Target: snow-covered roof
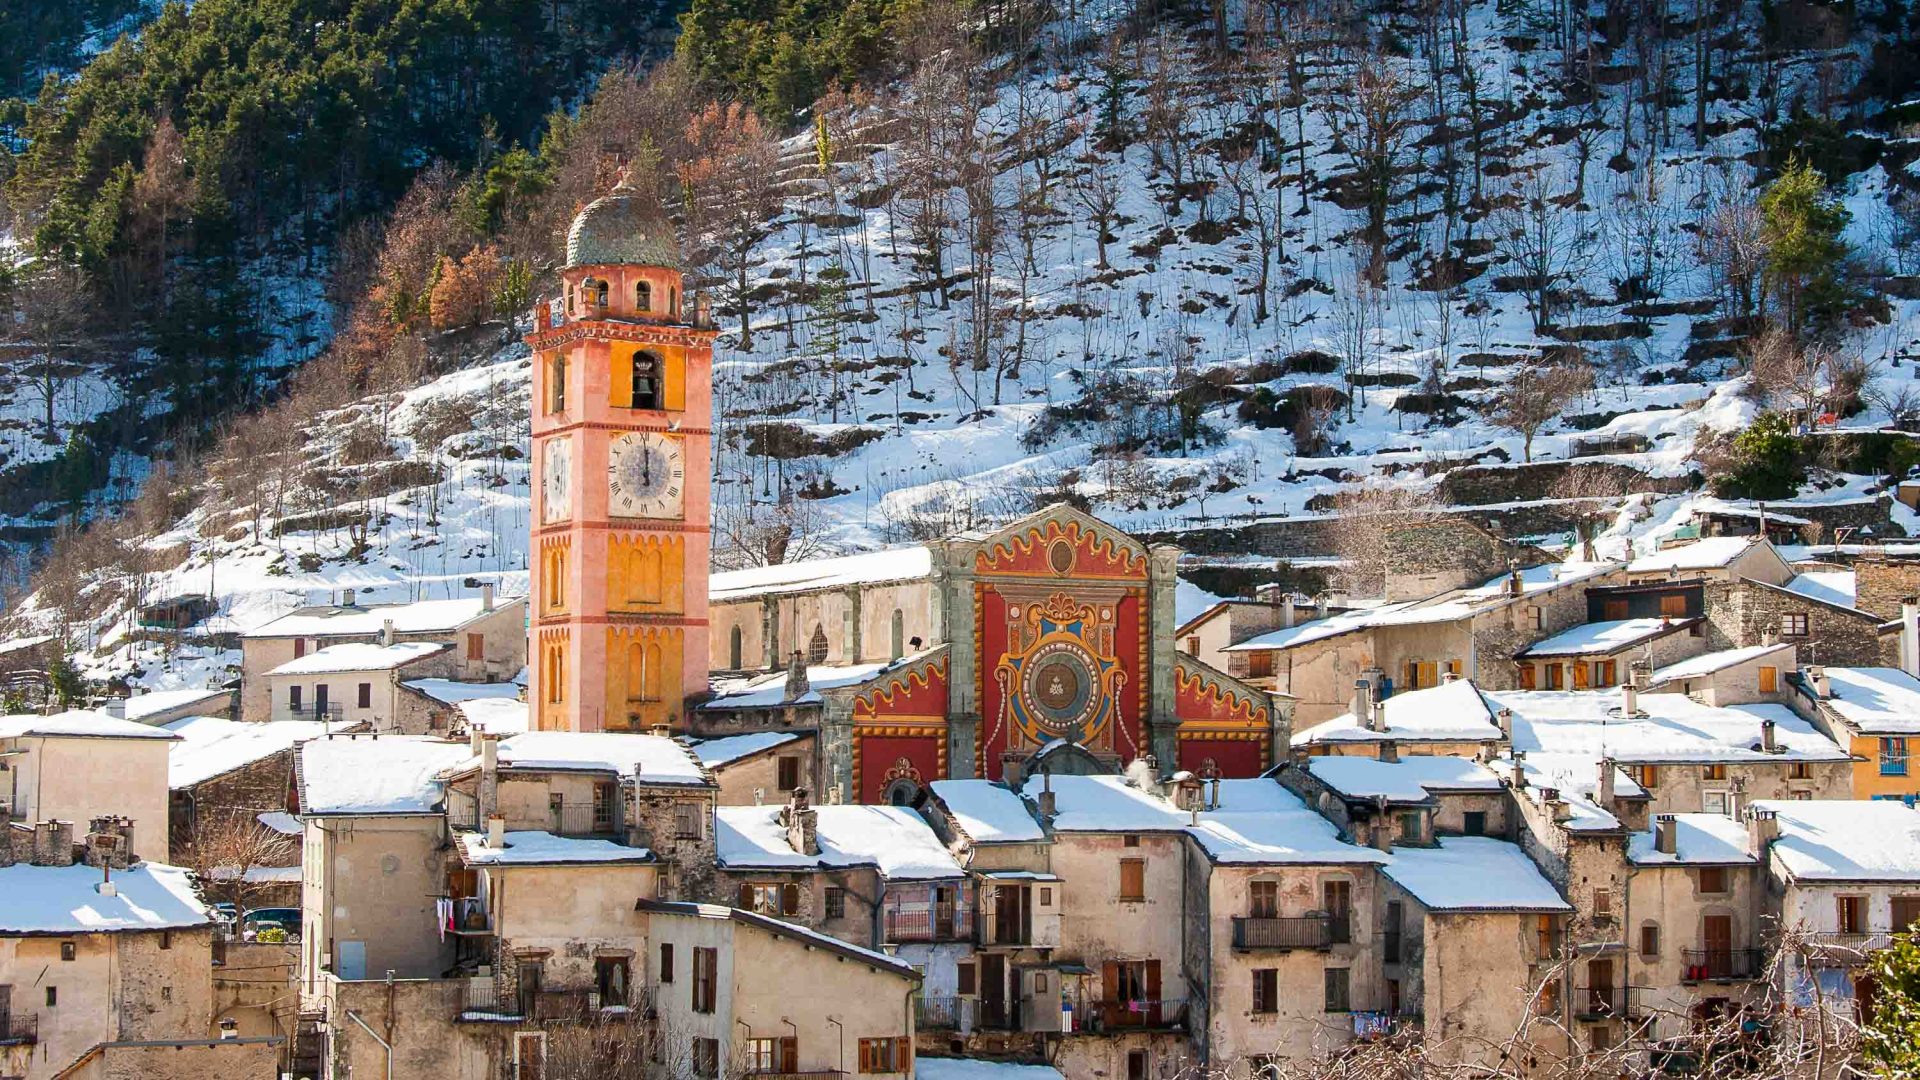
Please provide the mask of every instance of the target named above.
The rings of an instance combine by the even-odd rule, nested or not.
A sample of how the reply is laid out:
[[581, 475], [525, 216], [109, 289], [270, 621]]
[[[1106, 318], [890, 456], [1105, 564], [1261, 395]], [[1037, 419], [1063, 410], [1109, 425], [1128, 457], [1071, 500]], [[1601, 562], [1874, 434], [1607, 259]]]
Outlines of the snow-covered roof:
[[[300, 743], [326, 734], [329, 725], [320, 721], [291, 721], [245, 722], [213, 717], [188, 717], [165, 725], [163, 729], [180, 736], [181, 740], [170, 748], [168, 782], [171, 789], [186, 788], [274, 755], [288, 751]], [[336, 730], [347, 725], [335, 724]]]
[[1435, 792], [1500, 790], [1500, 777], [1483, 765], [1468, 759], [1442, 755], [1408, 755], [1395, 762], [1386, 762], [1363, 755], [1327, 755], [1308, 758], [1305, 768], [1334, 791], [1346, 797], [1368, 799], [1383, 797], [1396, 802], [1422, 802]]
[[305, 829], [297, 816], [283, 811], [267, 811], [257, 815], [258, 822], [267, 828], [284, 835], [299, 836]]
[[[711, 786], [712, 782], [688, 746], [665, 736], [638, 733], [602, 732], [529, 731], [501, 738], [497, 750], [501, 770], [544, 771], [577, 771], [610, 773], [644, 784]], [[479, 768], [481, 758], [468, 752], [453, 771], [462, 772]]]
[[1637, 831], [1628, 836], [1628, 860], [1637, 865], [1720, 865], [1756, 863], [1757, 859], [1749, 849], [1749, 834], [1746, 824], [1725, 815], [1714, 813], [1675, 814], [1675, 853], [1659, 852], [1654, 830]]
[[1763, 542], [1757, 537], [1708, 537], [1637, 557], [1627, 565], [1628, 573], [1638, 573], [1714, 569], [1727, 567], [1754, 546]]
[[1771, 504], [1764, 508], [1758, 503], [1740, 503], [1709, 497], [1700, 497], [1691, 501], [1690, 508], [1694, 514], [1739, 518], [1757, 520], [1763, 517], [1771, 523], [1795, 526], [1804, 526], [1812, 523], [1809, 519], [1779, 512]]
[[1381, 851], [1343, 841], [1333, 823], [1311, 809], [1298, 796], [1270, 779], [1239, 779], [1221, 781], [1219, 809], [1201, 811], [1198, 824], [1187, 828], [1215, 864], [1279, 865], [1380, 863], [1387, 857]]
[[1652, 673], [1649, 685], [1658, 686], [1666, 683], [1706, 677], [1720, 671], [1778, 653], [1792, 653], [1796, 647], [1793, 643], [1776, 643], [1716, 651], [1677, 662]]
[[102, 870], [81, 864], [62, 867], [22, 864], [0, 867], [0, 895], [8, 898], [0, 906], [0, 934], [11, 935], [141, 931], [200, 927], [210, 924], [209, 911], [195, 893], [188, 869], [163, 864], [140, 863], [111, 873], [115, 896], [101, 893]]
[[916, 1075], [923, 1080], [1062, 1080], [1063, 1074], [1053, 1066], [1020, 1064], [974, 1059], [933, 1057], [916, 1055], [914, 1063]]
[[483, 697], [462, 701], [455, 706], [470, 727], [493, 734], [508, 734], [528, 731], [531, 721], [530, 704], [517, 698], [495, 697]]
[[694, 741], [691, 748], [702, 765], [710, 769], [719, 768], [766, 751], [804, 738], [801, 732], [759, 732]]
[[[245, 632], [245, 638], [311, 637], [371, 637], [381, 633], [386, 623], [391, 620], [395, 634], [443, 633], [455, 631], [489, 612], [481, 596], [405, 603], [343, 606], [335, 605], [316, 605], [301, 608]], [[497, 600], [494, 609], [518, 602], [521, 598]]]
[[931, 549], [920, 545], [864, 553], [716, 573], [709, 576], [709, 599], [717, 604], [757, 596], [924, 578], [932, 573]]
[[1869, 668], [1826, 667], [1825, 671], [1832, 695], [1824, 704], [1865, 735], [1906, 735], [1920, 733], [1920, 680], [1896, 668], [1875, 667]]
[[456, 705], [469, 701], [485, 699], [500, 699], [517, 700], [523, 687], [515, 682], [471, 682], [440, 678], [406, 680], [403, 685], [440, 703]]
[[1033, 776], [1026, 780], [1022, 791], [1027, 798], [1035, 799], [1049, 782], [1054, 793], [1056, 813], [1052, 826], [1055, 832], [1172, 832], [1184, 830], [1190, 818], [1158, 794], [1132, 786], [1124, 777], [1104, 775], [1088, 776], [1062, 775], [1053, 777]]
[[439, 813], [445, 793], [438, 775], [472, 756], [468, 744], [423, 736], [391, 735], [383, 736], [339, 736], [310, 740], [299, 747], [302, 813], [309, 816], [348, 815], [418, 815]]
[[1856, 610], [1856, 572], [1850, 571], [1809, 571], [1800, 573], [1785, 583], [1784, 588], [1789, 591], [1834, 606]]
[[715, 695], [699, 707], [710, 710], [730, 710], [816, 704], [821, 701], [820, 691], [859, 685], [890, 668], [918, 658], [918, 654], [896, 661], [857, 664], [813, 665], [807, 668], [808, 691], [790, 700], [786, 696], [788, 676], [784, 670], [741, 679], [715, 680]]
[[1656, 617], [1606, 621], [1582, 624], [1532, 644], [1518, 653], [1517, 657], [1612, 655], [1659, 637], [1686, 628], [1699, 620], [1675, 620]]
[[505, 847], [497, 848], [488, 846], [486, 833], [462, 832], [459, 836], [461, 858], [466, 865], [495, 867], [580, 865], [651, 862], [654, 856], [648, 848], [623, 846], [604, 839], [563, 837], [544, 831], [511, 831], [504, 834]]
[[125, 719], [136, 721], [144, 721], [149, 717], [183, 708], [189, 708], [218, 700], [231, 698], [234, 691], [227, 689], [192, 688], [188, 689], [156, 690], [134, 695], [124, 700]]
[[453, 648], [451, 644], [432, 642], [397, 642], [390, 645], [350, 642], [329, 646], [282, 664], [265, 673], [270, 676], [293, 676], [391, 670]]
[[1224, 651], [1264, 651], [1290, 648], [1356, 631], [1378, 627], [1434, 624], [1456, 621], [1546, 591], [1587, 581], [1620, 569], [1619, 564], [1610, 562], [1572, 562], [1535, 566], [1519, 571], [1521, 586], [1517, 595], [1510, 591], [1510, 576], [1505, 574], [1474, 586], [1453, 590], [1431, 598], [1353, 610], [1263, 634], [1237, 644], [1227, 646]]
[[786, 827], [780, 820], [783, 806], [720, 807], [716, 811], [716, 846], [720, 865], [730, 869], [808, 870], [818, 868], [875, 866], [886, 879], [900, 881], [964, 878], [965, 873], [920, 814], [906, 807], [856, 805], [815, 806], [819, 856], [809, 856], [795, 851], [788, 841]]
[[0, 641], [0, 655], [36, 647], [54, 641], [56, 636], [49, 634], [41, 634], [18, 637]]
[[1291, 744], [1301, 746], [1322, 742], [1489, 742], [1502, 737], [1491, 707], [1469, 679], [1458, 679], [1436, 687], [1395, 693], [1385, 701], [1386, 727], [1384, 731], [1371, 730], [1348, 712], [1295, 734]]
[[811, 947], [861, 961], [875, 968], [918, 981], [921, 972], [907, 961], [879, 951], [855, 945], [821, 932], [755, 912], [721, 905], [640, 898], [634, 908], [650, 914], [699, 918], [743, 924], [774, 935], [798, 941]]
[[1486, 837], [1446, 837], [1435, 848], [1395, 846], [1383, 871], [1430, 911], [1461, 912], [1564, 912], [1573, 910], [1529, 857], [1514, 843]]
[[931, 783], [931, 791], [947, 809], [955, 825], [977, 844], [1038, 842], [1044, 840], [1044, 833], [1021, 796], [1005, 785], [985, 780], [942, 780]]
[[52, 715], [20, 714], [0, 716], [0, 738], [41, 737], [102, 738], [120, 738], [166, 740], [177, 740], [179, 736], [163, 728], [114, 717], [94, 710], [69, 710]]
[[1753, 811], [1770, 810], [1776, 814], [1780, 833], [1770, 852], [1791, 878], [1806, 881], [1920, 881], [1920, 812], [1893, 800], [1763, 801], [1751, 804]]

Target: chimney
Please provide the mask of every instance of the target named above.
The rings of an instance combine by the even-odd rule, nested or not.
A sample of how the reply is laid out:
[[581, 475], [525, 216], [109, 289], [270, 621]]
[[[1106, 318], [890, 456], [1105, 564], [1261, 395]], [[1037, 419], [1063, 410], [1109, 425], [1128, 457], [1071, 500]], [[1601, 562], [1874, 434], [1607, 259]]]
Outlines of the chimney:
[[393, 619], [384, 619], [379, 635], [379, 644], [383, 646], [390, 646], [394, 644], [395, 629]]
[[1043, 823], [1050, 825], [1057, 815], [1056, 795], [1051, 788], [1051, 774], [1049, 769], [1042, 768], [1041, 774], [1043, 781], [1043, 787], [1037, 798], [1038, 810]]
[[1221, 790], [1222, 782], [1219, 773], [1215, 772], [1209, 779], [1210, 783], [1208, 801], [1208, 809], [1217, 811], [1221, 806]]
[[1900, 662], [1901, 669], [1910, 675], [1920, 677], [1920, 602], [1916, 602], [1915, 598], [1910, 597], [1902, 601], [1901, 612], [1901, 627], [1899, 636]]
[[1513, 724], [1514, 714], [1512, 709], [1508, 707], [1503, 707], [1495, 712], [1495, 721], [1501, 733], [1501, 739], [1510, 742], [1513, 735]]
[[792, 702], [809, 693], [810, 689], [807, 667], [800, 652], [797, 648], [791, 653], [788, 668], [783, 700], [787, 702]]
[[1393, 850], [1395, 834], [1395, 822], [1383, 814], [1375, 817], [1372, 826], [1371, 837], [1375, 848], [1383, 852], [1389, 852]]
[[1523, 595], [1524, 589], [1522, 574], [1517, 561], [1509, 560], [1506, 584], [1506, 592], [1509, 597], [1518, 597]]
[[102, 704], [101, 711], [106, 715], [115, 719], [125, 719], [126, 713], [126, 699], [122, 697], [108, 697]]
[[1573, 817], [1571, 805], [1558, 788], [1541, 788], [1542, 801], [1550, 811], [1553, 821], [1557, 824], [1564, 824]]
[[343, 607], [352, 607], [356, 606], [356, 589], [349, 587], [340, 590], [339, 597], [339, 605]]
[[1280, 602], [1280, 629], [1290, 629], [1295, 625], [1297, 617], [1295, 597], [1290, 589], [1283, 593]]
[[1515, 791], [1521, 791], [1526, 789], [1528, 785], [1525, 772], [1526, 751], [1516, 750], [1512, 752], [1513, 769], [1512, 774]]
[[86, 865], [97, 867], [126, 868], [134, 861], [132, 853], [132, 819], [110, 815], [91, 818], [82, 853]]
[[1655, 839], [1656, 851], [1663, 854], [1673, 855], [1677, 854], [1677, 816], [1671, 813], [1655, 814]]
[[1379, 732], [1384, 732], [1388, 729], [1387, 714], [1387, 707], [1384, 700], [1374, 699], [1370, 729]]
[[1385, 763], [1398, 763], [1400, 758], [1397, 741], [1392, 739], [1381, 740], [1378, 746], [1378, 760]]
[[494, 734], [476, 731], [474, 738], [477, 744], [481, 762], [476, 791], [476, 812], [481, 821], [489, 821], [498, 815], [498, 737]]
[[790, 846], [798, 854], [816, 856], [821, 853], [817, 837], [817, 811], [809, 805], [807, 791], [803, 786], [793, 791], [786, 812], [787, 839]]
[[1612, 812], [1615, 806], [1616, 762], [1609, 757], [1602, 757], [1598, 765], [1599, 773], [1596, 794], [1596, 801], [1602, 808]]
[[1761, 750], [1769, 754], [1782, 752], [1777, 743], [1776, 724], [1773, 719], [1763, 717], [1761, 721]]
[[1456, 682], [1462, 677], [1459, 673], [1452, 670], [1447, 670], [1441, 674], [1441, 684], [1450, 684]]
[[74, 859], [71, 822], [59, 820], [48, 820], [35, 823], [31, 865], [55, 867], [72, 866]]
[[485, 820], [486, 828], [487, 846], [492, 849], [500, 850], [505, 848], [505, 818], [496, 813], [488, 816]]
[[1363, 677], [1354, 682], [1350, 711], [1356, 722], [1363, 727], [1370, 727], [1372, 719], [1372, 683]]
[[1639, 715], [1639, 688], [1630, 680], [1622, 686], [1623, 705], [1621, 714], [1623, 718], [1631, 718]]
[[482, 611], [487, 612], [494, 610], [496, 599], [496, 585], [492, 582], [483, 582], [480, 587]]
[[1778, 839], [1779, 829], [1776, 811], [1770, 809], [1750, 808], [1748, 812], [1749, 830], [1749, 840], [1754, 854], [1764, 859], [1772, 843]]
[[1806, 667], [1807, 678], [1816, 697], [1821, 700], [1830, 700], [1832, 696], [1831, 686], [1824, 665], [1817, 664]]

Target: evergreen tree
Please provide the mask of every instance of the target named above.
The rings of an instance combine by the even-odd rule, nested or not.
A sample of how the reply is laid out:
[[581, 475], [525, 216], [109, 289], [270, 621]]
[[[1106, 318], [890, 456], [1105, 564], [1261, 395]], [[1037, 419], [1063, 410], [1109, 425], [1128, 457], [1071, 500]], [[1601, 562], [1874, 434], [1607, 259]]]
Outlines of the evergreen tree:
[[1851, 297], [1840, 272], [1849, 248], [1841, 238], [1851, 214], [1832, 197], [1821, 174], [1804, 161], [1794, 160], [1761, 196], [1762, 236], [1766, 251], [1766, 279], [1789, 331], [1804, 332], [1812, 322], [1829, 320], [1844, 311]]
[[1874, 952], [1869, 963], [1874, 979], [1873, 1014], [1862, 1030], [1864, 1056], [1877, 1074], [1890, 1080], [1905, 1080], [1920, 1074], [1920, 946], [1912, 933], [1896, 934], [1892, 947]]

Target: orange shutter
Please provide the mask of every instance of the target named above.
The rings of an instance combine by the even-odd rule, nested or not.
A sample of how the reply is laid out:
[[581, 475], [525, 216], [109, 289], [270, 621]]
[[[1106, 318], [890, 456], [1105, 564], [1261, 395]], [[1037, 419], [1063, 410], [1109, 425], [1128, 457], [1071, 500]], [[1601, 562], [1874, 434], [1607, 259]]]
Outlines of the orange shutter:
[[1536, 689], [1536, 668], [1530, 663], [1523, 663], [1519, 670], [1519, 684], [1521, 689], [1526, 690]]
[[1759, 668], [1759, 691], [1765, 693], [1777, 692], [1777, 668], [1769, 666]]
[[1584, 663], [1576, 662], [1571, 665], [1573, 680], [1573, 688], [1577, 690], [1587, 689], [1590, 683], [1588, 666]]

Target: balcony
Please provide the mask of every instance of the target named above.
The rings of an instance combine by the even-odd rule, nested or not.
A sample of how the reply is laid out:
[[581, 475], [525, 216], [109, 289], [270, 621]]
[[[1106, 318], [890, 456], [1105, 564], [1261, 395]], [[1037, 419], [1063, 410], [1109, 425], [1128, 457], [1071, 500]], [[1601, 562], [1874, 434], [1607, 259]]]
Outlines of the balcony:
[[1135, 1030], [1185, 1030], [1187, 1017], [1187, 1003], [1182, 999], [1161, 999], [1157, 1000], [1104, 1000], [1091, 1003], [1088, 1030], [1092, 1032], [1105, 1032]]
[[1616, 985], [1581, 987], [1575, 989], [1573, 1003], [1575, 1017], [1582, 1020], [1600, 1021], [1632, 1017], [1632, 992], [1635, 988]]
[[340, 722], [344, 717], [344, 706], [338, 703], [306, 703], [297, 705], [291, 704], [282, 705], [273, 719], [290, 720]]
[[38, 1035], [38, 1014], [27, 1014], [0, 1013], [0, 1045], [32, 1045], [37, 1043]]
[[916, 999], [916, 1026], [917, 1030], [970, 1031], [978, 1024], [978, 1000], [970, 997], [949, 996], [945, 997], [923, 997]]
[[783, 1072], [779, 1071], [761, 1071], [749, 1070], [740, 1075], [758, 1080], [828, 1080], [846, 1075], [842, 1071], [834, 1069]]
[[1859, 931], [1837, 931], [1809, 934], [1805, 942], [1805, 954], [1809, 962], [1817, 966], [1832, 967], [1856, 967], [1864, 964], [1871, 953], [1891, 947], [1894, 934]]
[[1685, 949], [1683, 953], [1684, 966], [1682, 978], [1683, 983], [1695, 983], [1717, 981], [1745, 981], [1763, 977], [1766, 973], [1766, 952], [1758, 949]]
[[1235, 917], [1233, 921], [1233, 948], [1240, 950], [1299, 949], [1325, 949], [1333, 944], [1346, 942], [1351, 938], [1347, 922], [1324, 915], [1299, 917]]
[[887, 908], [884, 913], [885, 940], [890, 943], [915, 943], [968, 941], [972, 936], [972, 922], [968, 909], [952, 904], [912, 905]]
[[[504, 990], [496, 983], [475, 979], [465, 984], [459, 997], [457, 1019], [466, 1022], [526, 1021], [547, 1022], [584, 1021], [596, 1018], [618, 1017], [624, 1014], [617, 1008], [594, 1008], [597, 995], [585, 989], [522, 989], [516, 992]], [[636, 994], [629, 1006], [640, 1001]]]

